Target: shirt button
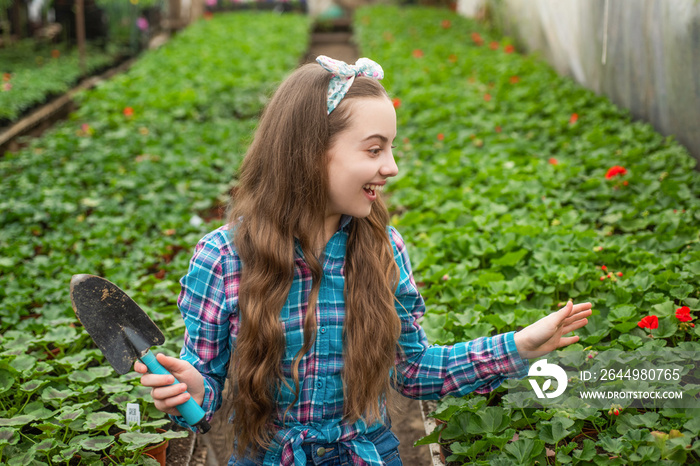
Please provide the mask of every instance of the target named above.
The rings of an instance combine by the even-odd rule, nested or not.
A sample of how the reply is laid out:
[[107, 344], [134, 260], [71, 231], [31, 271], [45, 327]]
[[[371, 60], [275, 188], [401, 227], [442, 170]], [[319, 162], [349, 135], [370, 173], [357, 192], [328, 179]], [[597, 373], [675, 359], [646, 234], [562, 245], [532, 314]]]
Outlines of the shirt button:
[[316, 387], [320, 389], [321, 387], [322, 389], [323, 383], [320, 381], [319, 381], [316, 383]]
[[316, 452], [317, 456], [321, 457], [325, 455], [326, 451], [327, 450], [323, 447], [319, 447]]
[[321, 327], [320, 330], [321, 333], [326, 333], [326, 329], [325, 327]]

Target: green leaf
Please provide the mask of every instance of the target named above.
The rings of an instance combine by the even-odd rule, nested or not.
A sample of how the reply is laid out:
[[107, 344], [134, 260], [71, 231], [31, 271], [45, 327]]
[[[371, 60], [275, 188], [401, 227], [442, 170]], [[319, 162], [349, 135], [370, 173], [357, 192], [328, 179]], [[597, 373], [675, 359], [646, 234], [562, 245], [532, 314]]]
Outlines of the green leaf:
[[542, 453], [545, 447], [544, 442], [538, 439], [525, 439], [521, 438], [504, 446], [504, 450], [509, 454], [517, 465], [528, 465], [533, 464], [533, 459]]
[[73, 406], [62, 409], [56, 417], [57, 421], [64, 425], [68, 425], [75, 421], [83, 415], [84, 411], [82, 408], [74, 408]]
[[31, 427], [37, 428], [44, 433], [51, 435], [57, 431], [63, 430], [65, 427], [61, 425], [48, 421], [50, 422], [33, 423]]
[[0, 394], [10, 389], [15, 381], [10, 372], [5, 370], [0, 369]]
[[505, 277], [501, 273], [485, 272], [479, 273], [479, 277], [475, 284], [485, 287], [492, 282], [503, 281]]
[[40, 420], [48, 419], [49, 417], [53, 416], [54, 412], [46, 407], [41, 401], [35, 401], [26, 405], [23, 410], [24, 414], [30, 415], [34, 417], [35, 419]]
[[33, 451], [44, 453], [47, 453], [53, 449], [58, 443], [57, 439], [50, 438], [40, 440], [38, 443], [37, 443], [32, 446]]
[[455, 442], [450, 444], [450, 448], [453, 454], [448, 457], [447, 461], [456, 461], [462, 458], [474, 458], [486, 448], [489, 444], [489, 442], [485, 440], [478, 440], [474, 442]]
[[21, 373], [28, 372], [33, 368], [37, 361], [36, 357], [27, 354], [23, 354], [18, 356], [10, 362], [10, 367]]
[[492, 264], [503, 266], [514, 266], [517, 264], [527, 255], [528, 251], [525, 249], [519, 249], [519, 250], [507, 253], [499, 258], [491, 260]]
[[77, 338], [77, 330], [69, 325], [58, 325], [60, 326], [50, 328], [43, 338], [44, 341], [53, 343], [60, 346], [72, 344]]
[[95, 412], [87, 415], [85, 423], [85, 428], [91, 430], [104, 430], [113, 424], [122, 420], [123, 416], [119, 414], [115, 413], [99, 412]]
[[572, 456], [576, 459], [583, 461], [591, 461], [596, 455], [595, 443], [589, 439], [583, 439], [583, 449], [576, 449], [572, 451]]
[[636, 307], [631, 305], [619, 305], [610, 310], [609, 318], [615, 321], [623, 322], [627, 321], [631, 319], [636, 319], [638, 316], [638, 311]]
[[41, 398], [45, 401], [49, 402], [58, 401], [59, 404], [74, 396], [78, 395], [78, 393], [70, 389], [60, 390], [50, 386], [45, 388], [42, 392]]
[[433, 312], [426, 312], [421, 325], [426, 334], [426, 336], [431, 343], [442, 344], [447, 344], [454, 341], [454, 333], [445, 329], [447, 323], [445, 314], [440, 314]]
[[431, 433], [421, 438], [414, 443], [414, 446], [429, 445], [434, 443], [438, 443], [440, 438], [440, 430], [436, 427]]
[[0, 427], [0, 448], [4, 445], [12, 445], [16, 444], [19, 440], [19, 434], [18, 430], [10, 427]]
[[[168, 430], [160, 434], [165, 438], [165, 439], [170, 440], [178, 438], [184, 438], [188, 437], [189, 433], [188, 431], [183, 431], [185, 430], [178, 431]], [[168, 424], [171, 421], [167, 421]]]
[[[59, 451], [59, 454], [57, 454], [52, 457], [52, 461], [55, 463], [58, 463], [70, 461], [81, 449], [79, 445], [72, 445]], [[81, 455], [81, 459], [83, 458], [88, 459], [88, 455]]]
[[24, 426], [37, 419], [32, 415], [25, 414], [9, 418], [0, 418], [0, 427], [7, 427]]
[[621, 440], [616, 438], [612, 438], [606, 435], [604, 435], [599, 437], [598, 442], [596, 442], [596, 446], [600, 446], [602, 448], [607, 452], [615, 454], [619, 454], [623, 452], [626, 448], [625, 444]]
[[75, 382], [79, 382], [84, 384], [88, 384], [92, 382], [99, 377], [95, 374], [86, 370], [78, 370], [70, 373], [68, 377], [69, 380]]
[[472, 419], [473, 422], [469, 423], [470, 432], [475, 434], [488, 433], [495, 433], [502, 432], [510, 423], [510, 416], [508, 411], [504, 408], [493, 406], [489, 406], [476, 413], [478, 417]]
[[20, 385], [21, 390], [26, 393], [32, 393], [43, 387], [43, 386], [49, 382], [48, 380], [30, 380]]
[[700, 417], [696, 416], [693, 416], [683, 424], [683, 427], [689, 431], [694, 435], [696, 436], [700, 435]]
[[[95, 436], [81, 440], [79, 444], [84, 449], [92, 451], [100, 451], [104, 450], [113, 444], [115, 440], [113, 436]], [[120, 438], [124, 436], [122, 435]]]
[[555, 445], [573, 432], [574, 431], [568, 430], [575, 424], [571, 419], [560, 417], [554, 417], [550, 422], [541, 422], [540, 433], [540, 438], [546, 443]]
[[148, 445], [160, 443], [165, 439], [161, 434], [133, 432], [126, 432], [119, 436], [120, 442], [127, 444], [127, 450], [132, 451], [140, 449]]
[[446, 426], [441, 433], [441, 438], [448, 440], [456, 439], [461, 437], [464, 438], [471, 438], [469, 427], [470, 420], [475, 416], [473, 413], [467, 412], [462, 412], [453, 416], [448, 422]]

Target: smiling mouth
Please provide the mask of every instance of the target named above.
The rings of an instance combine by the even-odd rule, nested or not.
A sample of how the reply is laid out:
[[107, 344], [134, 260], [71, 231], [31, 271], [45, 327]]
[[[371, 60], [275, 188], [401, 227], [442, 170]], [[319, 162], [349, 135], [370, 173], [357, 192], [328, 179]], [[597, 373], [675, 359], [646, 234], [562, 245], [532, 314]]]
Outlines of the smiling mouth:
[[367, 192], [372, 195], [376, 195], [378, 193], [382, 192], [384, 188], [384, 185], [368, 184], [367, 184], [363, 186], [363, 189]]

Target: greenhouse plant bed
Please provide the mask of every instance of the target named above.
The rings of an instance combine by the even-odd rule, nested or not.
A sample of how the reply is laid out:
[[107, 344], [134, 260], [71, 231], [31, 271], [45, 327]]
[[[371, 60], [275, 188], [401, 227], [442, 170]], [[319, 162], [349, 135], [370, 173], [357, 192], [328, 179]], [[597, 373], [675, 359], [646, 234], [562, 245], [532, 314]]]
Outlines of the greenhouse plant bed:
[[[700, 173], [688, 151], [671, 138], [657, 134], [649, 124], [632, 120], [627, 112], [555, 72], [535, 56], [521, 56], [512, 40], [445, 9], [374, 6], [355, 11], [353, 30], [361, 53], [383, 65], [385, 85], [396, 109], [398, 133], [394, 152], [400, 172], [387, 186], [392, 223], [404, 237], [411, 259], [415, 281], [427, 304], [421, 324], [430, 343], [446, 345], [516, 331], [563, 307], [568, 299], [594, 304], [587, 326], [575, 332], [581, 340], [565, 349], [591, 366], [609, 361], [612, 349], [626, 353], [637, 367], [648, 362], [634, 357], [643, 353], [676, 357], [676, 352], [700, 352], [700, 328], [694, 321], [700, 307]], [[484, 464], [570, 463], [575, 464], [692, 464], [700, 462], [700, 423], [693, 407], [599, 406], [573, 396], [556, 406], [541, 408], [520, 392], [516, 397], [510, 390], [522, 386], [532, 394], [527, 378], [506, 380], [490, 393], [442, 398], [433, 416], [446, 422], [439, 440], [451, 444], [451, 461]], [[690, 358], [682, 364], [691, 404], [700, 378]], [[427, 444], [439, 441], [435, 432], [420, 441]]]
[[[85, 461], [98, 460], [113, 443], [112, 426], [124, 430], [126, 403], [139, 404], [143, 430], [162, 426], [164, 414], [154, 408], [148, 387], [142, 387], [136, 372], [117, 376], [76, 319], [68, 293], [71, 275], [81, 272], [104, 276], [125, 289], [165, 334], [166, 343], [155, 351], [177, 356], [184, 339], [182, 321], [176, 305], [180, 278], [186, 271], [192, 248], [206, 232], [218, 227], [202, 219], [230, 188], [231, 176], [240, 160], [269, 91], [297, 63], [308, 42], [308, 20], [298, 15], [228, 13], [191, 25], [163, 47], [144, 53], [127, 71], [75, 95], [78, 110], [20, 150], [0, 157], [0, 298], [3, 304], [0, 313], [0, 461], [12, 465], [51, 460], [54, 464], [68, 462], [77, 454]], [[246, 31], [231, 38], [229, 30]]]

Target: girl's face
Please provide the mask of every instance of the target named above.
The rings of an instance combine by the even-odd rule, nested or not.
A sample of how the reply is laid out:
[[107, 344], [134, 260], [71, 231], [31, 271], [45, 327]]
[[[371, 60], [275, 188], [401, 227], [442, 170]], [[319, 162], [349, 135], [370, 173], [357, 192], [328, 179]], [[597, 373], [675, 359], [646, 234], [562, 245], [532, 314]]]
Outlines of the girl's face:
[[398, 171], [392, 152], [392, 144], [396, 136], [396, 114], [391, 101], [384, 97], [354, 99], [347, 104], [351, 105], [349, 126], [337, 136], [327, 155], [329, 159], [329, 197], [326, 212], [326, 229], [336, 231], [341, 214], [364, 218], [370, 214], [372, 205], [382, 190], [388, 178], [397, 175]]

